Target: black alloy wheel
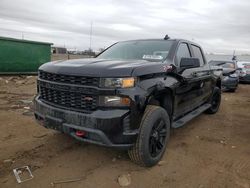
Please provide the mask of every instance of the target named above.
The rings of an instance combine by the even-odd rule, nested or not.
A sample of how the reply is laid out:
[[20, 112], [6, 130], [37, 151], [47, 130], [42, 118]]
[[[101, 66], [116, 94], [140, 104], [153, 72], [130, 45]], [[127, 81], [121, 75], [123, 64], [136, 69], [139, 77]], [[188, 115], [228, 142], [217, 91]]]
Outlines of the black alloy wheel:
[[169, 116], [166, 110], [159, 106], [152, 105], [148, 105], [144, 113], [142, 120], [141, 120], [139, 133], [135, 144], [128, 152], [130, 159], [141, 166], [145, 166], [149, 167], [153, 166], [159, 162], [165, 152], [167, 144], [169, 139], [170, 133], [170, 123]]
[[159, 119], [154, 125], [151, 131], [149, 143], [150, 153], [152, 157], [155, 157], [161, 153], [163, 148], [164, 148], [166, 136], [166, 125], [163, 120]]

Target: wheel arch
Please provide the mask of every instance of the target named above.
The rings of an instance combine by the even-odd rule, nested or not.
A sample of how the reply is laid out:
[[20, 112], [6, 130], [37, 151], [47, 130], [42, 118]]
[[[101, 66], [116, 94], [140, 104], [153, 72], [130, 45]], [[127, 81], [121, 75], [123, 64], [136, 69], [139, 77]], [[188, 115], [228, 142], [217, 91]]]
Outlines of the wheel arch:
[[172, 89], [170, 88], [165, 88], [165, 89], [160, 91], [156, 91], [152, 93], [151, 94], [148, 98], [148, 99], [146, 103], [148, 105], [155, 105], [160, 106], [166, 110], [170, 118], [170, 120], [172, 116], [174, 111], [174, 94]]
[[216, 81], [216, 85], [215, 86], [221, 89], [221, 79], [219, 77]]

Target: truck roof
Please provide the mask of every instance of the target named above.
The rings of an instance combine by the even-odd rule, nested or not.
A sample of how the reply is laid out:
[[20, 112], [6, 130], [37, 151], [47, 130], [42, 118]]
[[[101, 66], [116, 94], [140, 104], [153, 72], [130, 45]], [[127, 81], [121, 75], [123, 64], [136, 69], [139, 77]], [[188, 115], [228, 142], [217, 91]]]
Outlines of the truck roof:
[[123, 41], [119, 41], [119, 42], [123, 42], [136, 41], [171, 41], [180, 42], [184, 42], [188, 43], [193, 44], [200, 47], [200, 45], [192, 41], [190, 41], [185, 39], [175, 38], [171, 39], [173, 38], [168, 39], [158, 38], [153, 38], [149, 39], [136, 39]]

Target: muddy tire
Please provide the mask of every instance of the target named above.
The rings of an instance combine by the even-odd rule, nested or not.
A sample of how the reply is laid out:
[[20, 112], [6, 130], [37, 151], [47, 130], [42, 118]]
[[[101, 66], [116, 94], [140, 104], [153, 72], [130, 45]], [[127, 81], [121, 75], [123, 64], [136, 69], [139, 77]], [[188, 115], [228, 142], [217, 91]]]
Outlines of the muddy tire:
[[215, 87], [211, 98], [210, 100], [210, 104], [212, 105], [210, 108], [205, 111], [205, 113], [210, 114], [214, 114], [218, 111], [221, 101], [221, 89], [217, 87]]
[[128, 152], [130, 159], [137, 164], [141, 166], [151, 167], [158, 163], [161, 159], [165, 151], [167, 143], [169, 139], [170, 133], [170, 125], [169, 116], [165, 109], [161, 107], [152, 105], [148, 105], [144, 113], [140, 126], [139, 134], [137, 140], [135, 144]]

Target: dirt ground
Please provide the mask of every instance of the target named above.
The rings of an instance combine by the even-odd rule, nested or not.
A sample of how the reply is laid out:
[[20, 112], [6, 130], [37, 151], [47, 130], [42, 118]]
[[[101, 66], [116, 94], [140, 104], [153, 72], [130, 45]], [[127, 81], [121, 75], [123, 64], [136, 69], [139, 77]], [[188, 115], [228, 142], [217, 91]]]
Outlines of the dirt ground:
[[[97, 146], [89, 144], [81, 143], [66, 135], [50, 130], [45, 129], [36, 123], [32, 115], [32, 106], [31, 101], [36, 92], [36, 77], [0, 77], [0, 188], [56, 187], [63, 188], [69, 187], [80, 188], [80, 187], [107, 188], [120, 187], [117, 180], [120, 175], [129, 175], [132, 183], [128, 186], [140, 188], [151, 187], [209, 188], [211, 187], [220, 188], [250, 188], [250, 85], [240, 85], [236, 93], [223, 93], [222, 104], [219, 112], [214, 115], [209, 115], [203, 114], [192, 121], [182, 128], [172, 130], [171, 137], [167, 150], [160, 164], [152, 168], [142, 168], [132, 163], [125, 152]], [[27, 165], [31, 168], [34, 177], [32, 180], [18, 184], [11, 169]], [[74, 182], [54, 184], [51, 183], [63, 180], [78, 180]]]

